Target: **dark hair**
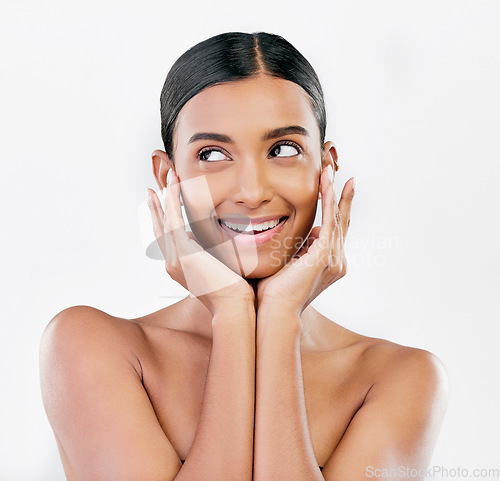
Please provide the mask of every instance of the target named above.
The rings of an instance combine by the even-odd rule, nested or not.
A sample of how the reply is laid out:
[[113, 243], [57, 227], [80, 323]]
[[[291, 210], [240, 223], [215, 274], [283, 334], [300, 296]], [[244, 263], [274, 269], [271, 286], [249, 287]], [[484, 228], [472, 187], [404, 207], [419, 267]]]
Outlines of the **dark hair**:
[[298, 50], [281, 36], [263, 32], [250, 33], [234, 32], [227, 32], [209, 38], [193, 46], [177, 59], [168, 73], [160, 96], [161, 114], [161, 133], [166, 152], [173, 162], [173, 135], [178, 115], [185, 103], [205, 88], [222, 83], [244, 79], [261, 73], [291, 81], [303, 88], [309, 96], [311, 106], [319, 127], [321, 149], [323, 149], [326, 127], [326, 113], [322, 88], [317, 75], [312, 66]]

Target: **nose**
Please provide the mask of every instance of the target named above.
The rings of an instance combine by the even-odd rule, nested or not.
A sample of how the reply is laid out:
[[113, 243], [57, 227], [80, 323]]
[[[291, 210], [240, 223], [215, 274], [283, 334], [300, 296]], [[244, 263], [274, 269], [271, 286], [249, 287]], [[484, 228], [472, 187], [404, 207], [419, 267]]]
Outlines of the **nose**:
[[274, 193], [269, 182], [269, 173], [264, 162], [255, 161], [246, 159], [237, 165], [237, 175], [233, 192], [232, 199], [233, 203], [254, 209], [259, 207], [261, 204], [269, 202], [273, 197]]

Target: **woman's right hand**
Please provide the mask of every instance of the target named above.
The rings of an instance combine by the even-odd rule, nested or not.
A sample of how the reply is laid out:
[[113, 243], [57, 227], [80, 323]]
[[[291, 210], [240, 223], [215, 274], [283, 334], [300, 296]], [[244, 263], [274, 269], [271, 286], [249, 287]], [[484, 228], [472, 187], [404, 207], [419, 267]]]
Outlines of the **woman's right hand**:
[[170, 171], [171, 183], [163, 191], [165, 210], [156, 194], [152, 189], [148, 189], [148, 197], [147, 201], [152, 217], [154, 233], [166, 262], [165, 266], [168, 274], [176, 281], [202, 302], [213, 315], [222, 312], [234, 312], [235, 308], [246, 306], [250, 304], [254, 308], [254, 290], [248, 282], [202, 248], [195, 239], [193, 233], [187, 232], [181, 211], [180, 198], [180, 183], [179, 179], [174, 171]]

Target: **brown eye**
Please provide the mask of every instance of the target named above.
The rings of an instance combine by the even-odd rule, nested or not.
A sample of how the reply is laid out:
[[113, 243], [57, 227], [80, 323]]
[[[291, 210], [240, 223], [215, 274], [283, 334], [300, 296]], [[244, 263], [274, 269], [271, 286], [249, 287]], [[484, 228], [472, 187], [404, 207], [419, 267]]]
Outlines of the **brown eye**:
[[221, 151], [214, 149], [205, 149], [207, 150], [202, 150], [198, 155], [198, 159], [201, 161], [211, 162], [220, 161], [227, 159], [227, 158]]
[[296, 144], [288, 142], [284, 142], [275, 146], [271, 149], [271, 154], [277, 157], [291, 157], [300, 154], [301, 152], [300, 148]]

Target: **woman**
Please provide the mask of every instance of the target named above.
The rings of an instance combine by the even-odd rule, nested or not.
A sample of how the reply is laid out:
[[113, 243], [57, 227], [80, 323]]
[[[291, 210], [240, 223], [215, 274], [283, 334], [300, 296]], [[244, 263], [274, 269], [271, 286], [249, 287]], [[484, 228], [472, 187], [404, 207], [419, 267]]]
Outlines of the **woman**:
[[[45, 407], [56, 437], [68, 480], [343, 480], [357, 480], [371, 477], [423, 479], [446, 406], [446, 377], [440, 361], [430, 352], [356, 334], [327, 319], [310, 305], [313, 299], [347, 272], [343, 247], [349, 224], [355, 179], [346, 182], [338, 205], [332, 188], [338, 157], [332, 141], [325, 142], [326, 117], [322, 90], [316, 74], [305, 58], [282, 37], [265, 33], [232, 33], [219, 34], [191, 48], [177, 60], [167, 77], [161, 97], [162, 133], [165, 149], [153, 152], [154, 176], [165, 197], [161, 201], [151, 189], [148, 194], [155, 234], [166, 260], [166, 272], [193, 294], [159, 311], [137, 319], [119, 319], [91, 307], [79, 306], [64, 310], [53, 319], [45, 331], [41, 348], [41, 379]], [[312, 228], [318, 197], [322, 204], [322, 225]], [[192, 233], [185, 229], [180, 204], [184, 205]]]

